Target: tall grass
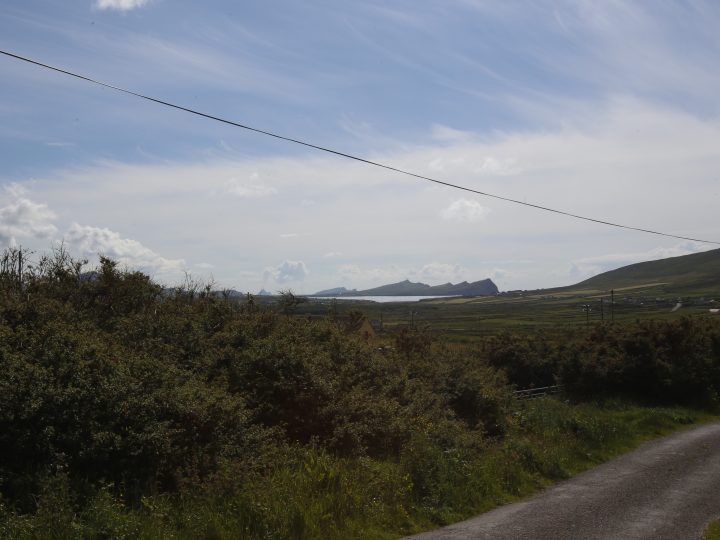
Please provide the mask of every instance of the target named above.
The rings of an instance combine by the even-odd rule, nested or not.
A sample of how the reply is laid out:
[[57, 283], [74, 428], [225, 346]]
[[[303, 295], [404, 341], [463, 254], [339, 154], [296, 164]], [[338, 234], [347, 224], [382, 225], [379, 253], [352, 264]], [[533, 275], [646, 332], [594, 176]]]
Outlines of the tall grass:
[[518, 405], [517, 411], [512, 414], [504, 441], [488, 441], [481, 449], [449, 451], [423, 437], [414, 438], [399, 459], [338, 458], [319, 448], [299, 448], [287, 455], [285, 461], [267, 473], [237, 482], [231, 467], [207, 481], [181, 490], [179, 494], [144, 497], [139, 505], [128, 507], [112, 491], [103, 488], [82, 504], [74, 498], [62, 473], [52, 476], [43, 488], [35, 514], [22, 516], [4, 507], [0, 510], [0, 537], [26, 539], [95, 538], [175, 538], [256, 539], [279, 538], [302, 539], [391, 538], [456, 521], [527, 495], [539, 488], [568, 477], [630, 449], [642, 441], [711, 417], [707, 413], [684, 408], [649, 408], [617, 402], [573, 406], [551, 397]]

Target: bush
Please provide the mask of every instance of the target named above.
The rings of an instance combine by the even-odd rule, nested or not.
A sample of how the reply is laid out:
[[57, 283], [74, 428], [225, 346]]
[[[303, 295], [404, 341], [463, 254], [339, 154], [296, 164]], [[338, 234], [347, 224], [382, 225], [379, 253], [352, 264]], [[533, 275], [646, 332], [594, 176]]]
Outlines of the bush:
[[[26, 266], [21, 279], [14, 275], [1, 280], [0, 339], [0, 493], [15, 526], [27, 512], [43, 517], [42, 494], [48, 481], [62, 473], [65, 486], [47, 492], [67, 496], [56, 508], [62, 514], [45, 516], [71, 527], [81, 526], [96, 536], [133, 536], [144, 527], [196, 527], [191, 523], [168, 525], [167, 521], [140, 524], [126, 512], [167, 495], [182, 498], [231, 474], [234, 485], [256, 485], [288, 470], [289, 456], [311, 449], [319, 456], [305, 463], [303, 476], [320, 467], [336, 467], [336, 460], [357, 459], [372, 474], [388, 473], [369, 459], [412, 462], [418, 436], [440, 452], [476, 452], [486, 438], [503, 436], [510, 399], [504, 377], [476, 356], [445, 350], [427, 330], [412, 330], [398, 336], [399, 347], [392, 353], [380, 353], [340, 322], [279, 315], [253, 302], [238, 302], [189, 280], [181, 289], [163, 290], [140, 273], [123, 270], [103, 257], [97, 270], [82, 272], [83, 265], [60, 250], [34, 267]], [[232, 498], [254, 524], [265, 514], [236, 489]], [[390, 477], [406, 488], [404, 468], [396, 465]], [[199, 535], [226, 534], [218, 523]], [[262, 517], [263, 527], [281, 527]], [[415, 493], [424, 481], [417, 476]]]

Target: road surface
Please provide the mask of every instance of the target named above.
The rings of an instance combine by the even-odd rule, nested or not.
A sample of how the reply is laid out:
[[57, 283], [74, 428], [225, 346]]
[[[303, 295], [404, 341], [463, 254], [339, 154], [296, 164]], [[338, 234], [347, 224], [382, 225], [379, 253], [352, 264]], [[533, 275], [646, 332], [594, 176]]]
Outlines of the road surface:
[[631, 452], [552, 487], [524, 501], [504, 506], [463, 522], [410, 537], [414, 540], [449, 540], [472, 539], [515, 540], [567, 539], [580, 540], [607, 539], [700, 540], [705, 525], [712, 519], [720, 517], [720, 422], [713, 422], [646, 443]]

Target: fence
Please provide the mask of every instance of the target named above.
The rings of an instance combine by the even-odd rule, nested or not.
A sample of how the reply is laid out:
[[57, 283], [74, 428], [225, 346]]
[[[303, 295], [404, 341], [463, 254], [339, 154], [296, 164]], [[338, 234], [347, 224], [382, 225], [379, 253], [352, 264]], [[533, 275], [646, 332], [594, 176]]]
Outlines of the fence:
[[561, 392], [563, 388], [563, 385], [552, 385], [543, 387], [531, 388], [516, 390], [514, 393], [516, 398], [520, 400], [534, 399], [548, 395], [557, 394]]

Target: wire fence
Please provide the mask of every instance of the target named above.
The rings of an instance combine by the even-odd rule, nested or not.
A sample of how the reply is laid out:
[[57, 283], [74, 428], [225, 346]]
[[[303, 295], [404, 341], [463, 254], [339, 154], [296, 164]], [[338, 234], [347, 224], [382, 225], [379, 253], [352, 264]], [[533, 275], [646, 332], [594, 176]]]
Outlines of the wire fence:
[[517, 390], [514, 392], [515, 396], [518, 400], [526, 400], [539, 398], [544, 396], [557, 394], [563, 391], [563, 385], [553, 385], [544, 387], [530, 388]]

